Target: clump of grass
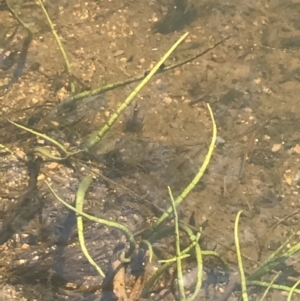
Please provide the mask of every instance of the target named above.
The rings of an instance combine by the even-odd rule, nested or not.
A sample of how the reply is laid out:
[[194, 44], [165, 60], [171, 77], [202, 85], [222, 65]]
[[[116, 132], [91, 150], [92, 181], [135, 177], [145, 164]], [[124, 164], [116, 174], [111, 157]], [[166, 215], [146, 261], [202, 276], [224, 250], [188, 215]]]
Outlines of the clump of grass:
[[270, 282], [260, 281], [261, 277], [270, 273], [271, 273], [285, 261], [291, 257], [300, 250], [300, 241], [293, 246], [285, 250], [290, 241], [294, 238], [295, 234], [292, 234], [285, 243], [284, 243], [264, 262], [253, 272], [246, 278], [245, 273], [243, 266], [238, 234], [238, 225], [240, 216], [242, 212], [241, 210], [237, 215], [235, 223], [235, 228], [234, 232], [237, 257], [240, 275], [240, 281], [243, 301], [248, 301], [249, 297], [247, 291], [247, 286], [252, 286], [267, 287], [261, 298], [261, 301], [265, 299], [270, 289], [273, 289], [290, 292], [286, 301], [290, 301], [293, 294], [295, 293], [300, 294], [300, 290], [296, 289], [300, 282], [299, 280], [291, 287], [284, 285], [274, 284], [280, 273], [278, 271]]
[[[121, 224], [111, 221], [95, 217], [82, 212], [84, 196], [92, 180], [91, 176], [86, 176], [82, 181], [79, 186], [76, 198], [76, 208], [70, 205], [57, 195], [48, 182], [46, 182], [49, 188], [55, 197], [68, 208], [72, 210], [78, 214], [77, 219], [77, 225], [79, 240], [83, 253], [89, 261], [97, 270], [101, 276], [105, 276], [103, 270], [98, 266], [90, 255], [85, 245], [83, 230], [83, 226], [82, 217], [84, 217], [98, 223], [118, 229], [124, 233], [128, 239], [130, 247], [126, 257], [122, 257], [123, 262], [128, 262], [136, 248], [136, 242], [134, 237], [127, 227]], [[175, 223], [176, 235], [176, 256], [168, 260], [161, 271], [163, 271], [175, 262], [177, 266], [180, 292], [181, 298], [186, 299], [183, 284], [183, 275], [182, 271], [181, 260], [189, 256], [192, 249], [196, 249], [196, 256], [199, 267], [198, 279], [195, 293], [187, 299], [191, 301], [196, 297], [201, 287], [202, 279], [202, 254], [198, 242], [201, 232], [200, 230], [196, 236], [187, 226], [179, 225], [178, 217]], [[178, 40], [137, 87], [122, 104], [112, 116], [110, 120], [99, 131], [95, 137], [91, 138], [87, 146], [89, 148], [100, 142], [105, 134], [137, 94], [149, 81], [168, 57], [174, 50], [184, 39], [187, 35], [187, 33]], [[208, 153], [204, 162], [196, 176], [176, 200], [174, 200], [171, 192], [172, 206], [163, 214], [154, 227], [154, 229], [159, 229], [163, 222], [170, 217], [173, 207], [173, 214], [177, 217], [176, 208], [186, 197], [189, 193], [199, 181], [204, 173], [208, 165], [213, 152], [216, 139], [216, 126], [210, 106], [208, 104], [208, 108], [213, 122], [213, 136]], [[42, 148], [36, 148], [34, 151], [54, 160], [60, 161], [75, 155], [70, 152], [60, 143], [44, 134], [35, 131], [11, 121], [14, 125], [35, 135], [44, 138], [56, 146], [66, 156], [61, 158], [57, 158], [53, 156], [46, 150]], [[180, 245], [179, 228], [189, 235], [191, 241], [191, 245], [183, 251], [180, 250]], [[160, 274], [158, 273], [149, 281], [154, 283]], [[148, 245], [150, 251], [150, 259], [152, 256], [152, 251], [151, 242]]]
[[[202, 285], [203, 271], [203, 267], [202, 256], [216, 256], [226, 264], [222, 258], [215, 252], [205, 250], [201, 250], [199, 243], [202, 229], [199, 229], [196, 233], [189, 227], [181, 223], [177, 214], [177, 208], [186, 198], [200, 180], [208, 166], [213, 153], [217, 134], [217, 129], [212, 110], [208, 104], [208, 109], [212, 120], [213, 128], [212, 137], [208, 152], [204, 162], [194, 178], [178, 197], [174, 199], [170, 187], [168, 188], [171, 201], [171, 205], [161, 216], [153, 227], [149, 231], [147, 237], [143, 237], [142, 243], [147, 246], [150, 255], [148, 260], [151, 262], [153, 257], [153, 251], [152, 244], [159, 239], [171, 231], [174, 235], [175, 247], [175, 252], [174, 257], [164, 260], [158, 260], [162, 265], [155, 274], [145, 281], [143, 289], [145, 295], [152, 288], [159, 277], [175, 263], [177, 272], [177, 287], [179, 292], [180, 300], [186, 300], [191, 301], [196, 300]], [[300, 243], [295, 244], [293, 247], [286, 249], [287, 244], [291, 239], [286, 242], [252, 273], [248, 276], [245, 275], [239, 243], [238, 230], [239, 219], [242, 212], [239, 212], [236, 219], [234, 236], [237, 253], [237, 258], [240, 274], [240, 281], [243, 301], [248, 301], [249, 298], [247, 288], [254, 285], [256, 286], [267, 287], [261, 299], [262, 301], [266, 297], [270, 289], [284, 290], [290, 292], [287, 301], [290, 301], [294, 293], [300, 294], [298, 287], [300, 281], [296, 282], [293, 287], [283, 286], [276, 284], [276, 278], [278, 274], [269, 282], [260, 281], [262, 277], [269, 273], [287, 259], [294, 255], [300, 248]], [[59, 201], [71, 210], [77, 213], [77, 226], [79, 241], [82, 251], [91, 264], [99, 273], [103, 278], [105, 275], [102, 268], [98, 266], [87, 250], [84, 237], [83, 217], [90, 220], [119, 230], [125, 234], [129, 243], [129, 250], [118, 259], [125, 264], [130, 261], [133, 254], [139, 247], [134, 236], [127, 227], [119, 223], [90, 215], [83, 212], [83, 205], [86, 192], [93, 179], [88, 174], [80, 183], [76, 196], [76, 207], [72, 206], [62, 199], [53, 189], [47, 181], [46, 183], [55, 197]], [[116, 111], [105, 125], [97, 132], [95, 136], [91, 136], [88, 143], [85, 147], [86, 148], [73, 153], [68, 150], [60, 143], [48, 136], [11, 121], [14, 125], [35, 135], [47, 140], [57, 147], [63, 157], [56, 157], [52, 155], [45, 149], [40, 147], [33, 150], [34, 154], [42, 155], [54, 161], [62, 161], [75, 158], [78, 153], [89, 149], [101, 141], [104, 136], [141, 89], [145, 86], [176, 47], [187, 37], [187, 33], [178, 40], [137, 87], [128, 97]], [[183, 272], [182, 261], [194, 254], [196, 259], [197, 271], [197, 281], [195, 287], [194, 292], [187, 296], [183, 281]], [[73, 76], [69, 62], [66, 54], [49, 16], [46, 11], [41, 0], [38, 0], [50, 25], [53, 34], [64, 58], [71, 83], [71, 92], [75, 93], [75, 87], [72, 81]], [[187, 235], [191, 243], [187, 247], [182, 248], [181, 234]], [[69, 101], [79, 99], [87, 95], [80, 94], [69, 99]], [[175, 223], [173, 226], [164, 226], [167, 221]], [[0, 148], [10, 152], [8, 148], [0, 144]]]

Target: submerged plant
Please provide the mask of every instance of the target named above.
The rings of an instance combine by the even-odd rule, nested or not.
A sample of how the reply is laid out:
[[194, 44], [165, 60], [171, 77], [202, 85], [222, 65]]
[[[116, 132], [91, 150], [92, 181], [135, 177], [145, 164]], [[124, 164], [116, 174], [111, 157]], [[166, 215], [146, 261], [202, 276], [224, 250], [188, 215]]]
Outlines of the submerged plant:
[[[103, 278], [106, 276], [102, 267], [97, 264], [90, 254], [85, 243], [83, 218], [88, 219], [96, 223], [121, 231], [127, 238], [127, 244], [113, 261], [115, 272], [111, 280], [114, 286], [119, 280], [123, 295], [116, 296], [120, 301], [123, 297], [130, 301], [137, 300], [140, 296], [147, 297], [160, 277], [173, 266], [176, 270], [175, 277], [176, 291], [178, 291], [179, 299], [190, 301], [196, 300], [202, 287], [203, 271], [203, 256], [216, 256], [228, 268], [226, 261], [215, 252], [201, 249], [199, 242], [203, 229], [193, 229], [179, 220], [177, 209], [187, 197], [201, 179], [209, 164], [214, 150], [217, 134], [217, 128], [211, 106], [207, 104], [212, 123], [212, 135], [210, 145], [206, 156], [196, 175], [182, 192], [174, 198], [170, 187], [168, 187], [171, 202], [171, 206], [165, 210], [152, 227], [140, 233], [141, 237], [135, 236], [125, 225], [85, 213], [83, 209], [85, 195], [93, 179], [90, 175], [85, 176], [80, 183], [76, 195], [76, 204], [74, 208], [58, 195], [48, 182], [45, 182], [57, 200], [77, 214], [77, 228], [79, 243], [83, 253], [89, 262]], [[66, 54], [49, 16], [41, 0], [38, 0], [41, 6], [50, 26], [64, 59], [69, 78], [72, 95], [61, 106], [69, 105], [84, 97], [106, 91], [112, 88], [137, 81], [142, 81], [131, 93], [102, 128], [97, 131], [95, 135], [90, 135], [88, 143], [76, 152], [72, 152], [62, 144], [47, 135], [31, 129], [12, 121], [9, 121], [19, 128], [48, 141], [57, 148], [61, 156], [54, 156], [47, 150], [41, 147], [36, 147], [31, 150], [31, 154], [44, 156], [50, 160], [58, 162], [64, 162], [68, 160], [76, 163], [81, 159], [79, 154], [86, 153], [97, 144], [103, 142], [103, 137], [139, 92], [160, 69], [164, 62], [174, 50], [186, 37], [188, 33], [184, 34], [171, 48], [147, 75], [120, 83], [113, 84], [90, 91], [76, 94], [72, 71]], [[247, 289], [251, 285], [267, 287], [261, 300], [263, 300], [270, 289], [276, 289], [288, 291], [289, 295], [287, 299], [289, 301], [294, 293], [300, 294], [298, 287], [299, 281], [292, 287], [276, 285], [276, 275], [271, 282], [260, 281], [262, 277], [300, 250], [300, 242], [286, 250], [287, 243], [284, 244], [251, 274], [247, 276], [244, 270], [242, 259], [242, 253], [239, 246], [238, 225], [241, 212], [239, 212], [236, 219], [234, 236], [240, 275], [240, 281], [243, 301], [249, 301]], [[153, 262], [154, 252], [153, 244], [169, 235], [173, 235], [175, 253], [169, 258], [163, 260], [158, 258], [159, 267], [153, 274], [148, 274], [147, 267]], [[127, 298], [124, 284], [125, 266], [131, 262], [136, 254], [142, 259], [143, 273], [137, 276], [131, 295]], [[197, 280], [193, 292], [187, 293], [184, 282], [184, 272], [183, 263], [186, 259], [191, 257], [195, 259], [197, 271]], [[170, 70], [186, 63], [202, 55], [227, 39], [226, 38], [201, 54], [172, 66], [162, 70]], [[4, 145], [0, 144], [0, 148], [7, 152], [13, 152]], [[26, 29], [26, 25], [16, 16], [17, 21]], [[30, 40], [33, 36], [27, 27]], [[188, 237], [188, 244], [184, 243]]]
[[[181, 261], [188, 256], [193, 249], [195, 249], [198, 267], [198, 279], [195, 291], [187, 300], [193, 301], [198, 294], [201, 287], [202, 279], [202, 257], [200, 248], [198, 243], [201, 233], [201, 229], [196, 236], [189, 227], [180, 224], [176, 212], [176, 207], [180, 204], [199, 181], [204, 173], [208, 165], [213, 152], [216, 139], [216, 126], [211, 108], [208, 104], [209, 110], [213, 124], [213, 135], [209, 150], [205, 160], [198, 173], [188, 186], [187, 186], [176, 200], [174, 200], [170, 190], [169, 190], [172, 203], [171, 207], [164, 212], [149, 234], [147, 239], [146, 237], [142, 243], [149, 250], [148, 262], [153, 256], [152, 246], [154, 229], [159, 233], [162, 224], [170, 215], [172, 209], [175, 217], [175, 224], [176, 255], [165, 263], [160, 271], [152, 276], [149, 280], [144, 283], [144, 287], [146, 291], [153, 285], [163, 271], [170, 267], [175, 262], [177, 266], [178, 274], [178, 282], [181, 298], [185, 299], [182, 274]], [[77, 213], [77, 226], [79, 239], [82, 250], [88, 260], [98, 271], [101, 276], [105, 276], [102, 270], [94, 261], [89, 254], [84, 242], [84, 238], [82, 217], [84, 217], [98, 223], [118, 229], [126, 235], [130, 244], [130, 248], [126, 253], [119, 256], [120, 262], [129, 263], [136, 248], [136, 242], [134, 236], [125, 226], [115, 222], [95, 217], [87, 214], [82, 211], [85, 192], [93, 179], [88, 176], [84, 178], [79, 186], [76, 199], [76, 208], [71, 206], [57, 195], [48, 182], [46, 182], [52, 192], [57, 199], [70, 209]], [[163, 63], [172, 52], [188, 34], [184, 34], [174, 45], [153, 69], [124, 102], [103, 128], [99, 131], [97, 135], [90, 140], [87, 147], [91, 147], [97, 143], [100, 143], [102, 138], [129, 103], [158, 70]], [[180, 248], [180, 242], [179, 229], [189, 236], [191, 243], [189, 247], [181, 251]], [[48, 137], [42, 136], [58, 146], [68, 157], [70, 154], [62, 145]], [[140, 287], [140, 293], [142, 293], [143, 287]]]

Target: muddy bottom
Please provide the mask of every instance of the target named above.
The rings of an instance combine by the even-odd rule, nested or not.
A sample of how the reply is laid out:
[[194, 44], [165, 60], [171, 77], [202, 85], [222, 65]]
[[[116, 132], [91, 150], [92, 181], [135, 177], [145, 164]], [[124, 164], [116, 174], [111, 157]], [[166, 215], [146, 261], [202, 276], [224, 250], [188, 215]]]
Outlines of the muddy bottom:
[[[250, 274], [295, 232], [299, 230], [300, 155], [299, 108], [298, 104], [300, 31], [299, 18], [300, 5], [294, 1], [232, 2], [162, 0], [143, 3], [132, 1], [46, 1], [46, 8], [60, 37], [70, 62], [73, 76], [68, 75], [63, 58], [40, 6], [33, 1], [22, 2], [1, 0], [0, 5], [0, 204], [1, 283], [0, 300], [116, 300], [108, 275], [116, 268], [120, 252], [130, 247], [123, 232], [106, 225], [84, 220], [84, 235], [87, 248], [93, 258], [106, 274], [106, 281], [86, 259], [79, 244], [75, 214], [55, 198], [45, 181], [69, 204], [74, 205], [78, 186], [85, 175], [92, 175], [93, 181], [86, 195], [83, 210], [91, 215], [124, 225], [134, 234], [137, 241], [148, 238], [150, 228], [170, 205], [168, 185], [176, 198], [188, 186], [205, 160], [212, 135], [212, 124], [206, 102], [212, 107], [218, 131], [217, 141], [211, 161], [202, 178], [178, 208], [179, 220], [196, 232], [203, 227], [199, 244], [204, 251], [215, 251], [228, 263], [227, 267], [215, 256], [204, 256], [203, 285], [195, 300], [241, 300], [234, 236], [234, 224], [237, 213], [242, 210], [239, 235], [246, 276]], [[111, 127], [99, 144], [74, 159], [56, 160], [64, 155], [42, 135], [38, 137], [10, 122], [16, 122], [55, 139], [71, 152], [85, 149], [90, 134], [100, 129], [166, 51], [188, 30], [189, 35]], [[178, 300], [175, 265], [160, 278], [151, 289], [148, 296], [128, 297], [135, 289], [135, 283], [142, 280], [134, 274], [132, 265], [125, 265], [124, 271], [125, 300]], [[162, 264], [157, 261], [173, 257], [175, 253], [174, 237], [168, 234], [155, 241], [153, 262], [140, 262], [149, 278]], [[299, 277], [299, 255], [295, 254], [273, 272], [281, 271], [277, 284], [292, 286]], [[184, 277], [186, 293], [191, 295], [195, 288], [197, 276], [195, 255], [184, 261]], [[72, 93], [72, 82], [75, 86], [75, 94], [123, 81], [102, 93], [86, 96], [67, 106], [62, 105]], [[265, 288], [250, 286], [249, 293], [250, 300], [260, 300]], [[286, 292], [271, 289], [268, 300], [287, 300]], [[56, 159], [32, 151], [36, 146], [48, 150]], [[189, 246], [189, 239], [183, 234], [182, 248]], [[273, 274], [269, 272], [262, 280], [271, 281]], [[174, 68], [169, 68], [190, 58], [189, 62]]]

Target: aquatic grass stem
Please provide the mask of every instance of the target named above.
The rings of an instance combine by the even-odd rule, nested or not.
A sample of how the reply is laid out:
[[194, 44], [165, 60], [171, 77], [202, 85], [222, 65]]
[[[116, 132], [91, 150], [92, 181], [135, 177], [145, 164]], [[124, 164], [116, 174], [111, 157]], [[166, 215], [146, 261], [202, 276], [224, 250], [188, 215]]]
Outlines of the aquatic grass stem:
[[141, 243], [142, 244], [146, 245], [148, 249], [149, 253], [149, 261], [151, 264], [153, 257], [153, 248], [151, 243], [147, 240], [142, 240]]
[[184, 259], [190, 257], [190, 254], [183, 254], [185, 255], [176, 256], [172, 258], [163, 260], [158, 260], [158, 263], [167, 263], [176, 262], [178, 258], [180, 259]]
[[68, 208], [78, 214], [86, 218], [99, 224], [101, 224], [105, 225], [109, 227], [115, 228], [123, 232], [129, 241], [130, 245], [130, 246], [128, 253], [129, 258], [133, 253], [135, 249], [136, 245], [136, 243], [133, 235], [129, 229], [125, 226], [116, 222], [110, 221], [90, 215], [82, 211], [80, 211], [75, 208], [62, 199], [58, 195], [47, 181], [45, 181], [45, 182], [51, 191], [55, 198], [63, 204]]
[[178, 222], [179, 224], [178, 217], [178, 216], [174, 199], [170, 188], [168, 185], [168, 190], [171, 201], [171, 205], [173, 210], [174, 220], [174, 230], [175, 238], [176, 256], [177, 276], [178, 285], [180, 297], [182, 301], [185, 301], [186, 299], [184, 288], [183, 277], [182, 265], [181, 260], [180, 240], [180, 236]]
[[285, 252], [282, 254], [280, 254], [287, 245], [291, 240], [294, 237], [295, 233], [293, 233], [287, 240], [284, 244], [279, 247], [267, 260], [250, 275], [247, 279], [248, 281], [251, 280], [256, 280], [260, 278], [264, 275], [272, 270], [277, 266], [281, 264], [293, 255], [300, 250], [300, 242], [295, 245], [291, 247]]
[[11, 5], [10, 7], [9, 1], [5, 1], [7, 7], [9, 11], [17, 21], [27, 32], [30, 36], [32, 39], [33, 34], [29, 26], [19, 18], [18, 13], [16, 13], [14, 9], [12, 9]]
[[193, 294], [188, 297], [186, 301], [191, 301], [195, 300], [201, 290], [203, 277], [203, 264], [202, 255], [203, 255], [202, 251], [198, 242], [200, 238], [202, 232], [202, 228], [201, 227], [195, 236], [193, 232], [189, 227], [185, 225], [181, 225], [181, 229], [187, 233], [191, 241], [195, 243], [195, 251], [197, 266], [197, 279], [195, 288]]
[[39, 3], [45, 15], [51, 29], [53, 35], [61, 52], [64, 59], [69, 77], [69, 80], [71, 89], [71, 93], [74, 94], [75, 92], [75, 86], [73, 82], [73, 75], [70, 63], [69, 62], [68, 58], [63, 46], [57, 33], [52, 22], [48, 13], [43, 4], [42, 0], [38, 0]]
[[266, 297], [270, 289], [274, 283], [281, 273], [281, 271], [279, 271], [272, 280], [267, 288], [264, 292], [263, 296], [261, 297], [260, 301], [264, 301], [264, 300]]
[[58, 157], [53, 155], [46, 149], [42, 147], [36, 147], [31, 150], [31, 153], [39, 153], [48, 158], [52, 160], [60, 162], [65, 160], [73, 156], [82, 152], [82, 150], [70, 153], [64, 146], [52, 138], [46, 135], [47, 134], [40, 133], [38, 132], [16, 123], [10, 120], [8, 120], [9, 122], [18, 127], [37, 136], [49, 141], [51, 143], [58, 147], [66, 156], [64, 157]]
[[[114, 89], [136, 82], [143, 80], [145, 77], [145, 73], [136, 77], [131, 78], [126, 80], [108, 84], [104, 86], [95, 88], [96, 89], [81, 92], [75, 95], [69, 97], [63, 101], [59, 109], [62, 109], [73, 105], [78, 101], [87, 97], [101, 94]], [[231, 36], [227, 36], [219, 41], [213, 45], [207, 48], [194, 56], [169, 66], [164, 67], [163, 69], [158, 71], [156, 74], [163, 73], [174, 69], [184, 65], [191, 62], [196, 59], [204, 55], [218, 46], [228, 40]]]
[[229, 263], [219, 254], [215, 251], [205, 250], [201, 250], [201, 254], [204, 256], [212, 256], [218, 258], [218, 259], [223, 265], [225, 267], [228, 269], [229, 269]]
[[293, 286], [290, 291], [288, 296], [287, 301], [291, 301], [292, 296], [297, 287], [300, 283], [300, 280], [298, 280]]
[[14, 152], [9, 149], [9, 148], [4, 145], [0, 143], [0, 150], [2, 150], [9, 153], [14, 155]]
[[[270, 283], [262, 281], [255, 280], [251, 280], [247, 282], [249, 286], [256, 286], [265, 287], [269, 287]], [[279, 290], [287, 292], [290, 292], [292, 288], [284, 285], [274, 284], [272, 284], [271, 287], [273, 289]], [[295, 289], [293, 292], [299, 295], [300, 295], [300, 289]]]
[[[154, 275], [152, 275], [145, 285], [145, 291], [147, 291], [153, 286], [155, 282], [159, 277], [159, 276], [163, 274], [163, 272], [171, 266], [176, 260], [176, 258], [171, 258], [171, 260], [169, 260], [154, 273]], [[192, 248], [194, 247], [197, 242], [195, 241], [193, 241], [191, 245], [182, 251], [180, 255], [181, 258], [189, 253]]]
[[[199, 269], [197, 275], [197, 282], [195, 290], [192, 296], [188, 298], [189, 301], [193, 300], [194, 297], [198, 295], [202, 285], [202, 266], [203, 268], [202, 259], [202, 255], [211, 255], [220, 258], [220, 257], [216, 252], [210, 251], [201, 251], [200, 247], [198, 242], [200, 238], [202, 230], [200, 229], [195, 236], [191, 229], [185, 225], [179, 223], [179, 229], [187, 233], [192, 243], [180, 253], [180, 259], [185, 258], [185, 256], [189, 257], [190, 255], [189, 253], [195, 246], [196, 250], [196, 255], [198, 267]], [[178, 256], [173, 258], [165, 260], [163, 265], [155, 272], [155, 274], [150, 277], [145, 286], [145, 293], [153, 286], [155, 282], [163, 273], [167, 269], [173, 265], [176, 260]], [[229, 265], [225, 262], [226, 266]], [[201, 253], [199, 255], [199, 250]], [[223, 264], [223, 259], [222, 262]]]
[[150, 80], [160, 67], [167, 59], [171, 54], [187, 36], [188, 34], [189, 33], [185, 33], [169, 50], [150, 72], [142, 81], [131, 93], [126, 99], [119, 107], [114, 113], [108, 121], [100, 130], [95, 137], [94, 135], [93, 135], [89, 137], [89, 139], [86, 146], [88, 149], [92, 147], [98, 143], [102, 139], [105, 134], [111, 127], [118, 118], [123, 111], [131, 102], [134, 98], [141, 90]]
[[242, 293], [243, 301], [248, 301], [246, 279], [244, 271], [241, 253], [239, 241], [238, 230], [239, 219], [242, 212], [243, 211], [239, 211], [236, 217], [234, 231], [234, 236], [236, 249], [238, 262], [239, 269], [241, 282]]
[[64, 146], [55, 140], [45, 134], [41, 133], [38, 132], [21, 125], [12, 121], [8, 119], [8, 121], [17, 127], [18, 127], [37, 136], [49, 141], [50, 142], [55, 145], [68, 156], [70, 155], [70, 154]]
[[[105, 273], [102, 270], [93, 259], [89, 253], [86, 247], [85, 243], [84, 232], [83, 219], [81, 215], [77, 215], [77, 229], [79, 241], [82, 251], [85, 256], [91, 265], [94, 266], [99, 273], [102, 277], [105, 277]], [[83, 210], [83, 204], [86, 192], [93, 180], [91, 176], [85, 176], [79, 185], [79, 187], [76, 196], [76, 209], [80, 212], [84, 211]]]
[[[180, 195], [175, 201], [175, 205], [178, 206], [187, 196], [192, 190], [198, 182], [199, 182], [203, 175], [206, 170], [212, 156], [215, 144], [216, 143], [217, 129], [213, 113], [209, 104], [207, 104], [208, 109], [209, 111], [213, 126], [213, 132], [211, 141], [209, 149], [204, 161], [198, 172], [194, 178], [190, 183], [183, 191]], [[172, 207], [170, 206], [162, 215], [153, 227], [153, 232], [169, 217], [172, 211]]]

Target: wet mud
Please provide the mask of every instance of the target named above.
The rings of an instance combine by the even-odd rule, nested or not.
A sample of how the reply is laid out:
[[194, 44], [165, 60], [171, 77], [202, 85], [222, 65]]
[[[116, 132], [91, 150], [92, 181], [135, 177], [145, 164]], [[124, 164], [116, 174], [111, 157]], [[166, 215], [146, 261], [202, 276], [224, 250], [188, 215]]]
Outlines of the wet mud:
[[[240, 300], [240, 287], [234, 277], [238, 269], [234, 241], [234, 223], [237, 212], [243, 210], [240, 226], [240, 238], [245, 270], [248, 275], [287, 239], [293, 231], [298, 231], [300, 211], [299, 197], [300, 187], [299, 76], [300, 4], [295, 1], [232, 1], [228, 4], [221, 1], [161, 0], [147, 2], [125, 1], [47, 1], [46, 6], [70, 60], [77, 92], [83, 91], [146, 74], [179, 37], [188, 30], [189, 35], [166, 63], [166, 67], [196, 56], [223, 39], [228, 39], [204, 55], [178, 68], [155, 75], [100, 143], [75, 166], [70, 161], [56, 162], [30, 153], [33, 147], [42, 146], [59, 156], [50, 143], [14, 126], [8, 119], [45, 133], [75, 151], [84, 146], [88, 135], [101, 127], [136, 86], [135, 83], [82, 99], [61, 114], [59, 109], [63, 101], [70, 96], [71, 87], [63, 59], [40, 7], [33, 1], [8, 1], [33, 33], [32, 39], [11, 14], [2, 0], [0, 4], [0, 143], [14, 151], [0, 150], [0, 197], [1, 291], [0, 300], [113, 300], [113, 294], [103, 294], [103, 279], [85, 258], [79, 245], [76, 227], [76, 215], [55, 199], [45, 184], [46, 179], [63, 199], [73, 205], [79, 183], [85, 174], [93, 174], [94, 180], [85, 199], [84, 212], [126, 225], [136, 236], [153, 223], [170, 204], [167, 185], [177, 197], [198, 171], [205, 158], [212, 134], [211, 123], [206, 103], [211, 105], [218, 129], [217, 143], [212, 159], [204, 176], [178, 209], [181, 221], [196, 228], [203, 227], [200, 243], [203, 250], [214, 250], [223, 256], [230, 265], [229, 271], [217, 260], [209, 258], [204, 261], [204, 283], [197, 300]], [[107, 271], [116, 266], [115, 250], [124, 240], [122, 232], [85, 220], [85, 240], [92, 257]], [[178, 295], [172, 289], [174, 274], [161, 279], [150, 298], [141, 300], [175, 300]], [[282, 276], [277, 283], [286, 284], [299, 277], [299, 254], [281, 266]], [[172, 236], [156, 242], [156, 253], [165, 260], [174, 252]], [[184, 276], [191, 292], [195, 285], [195, 263], [193, 259], [187, 262]], [[132, 267], [127, 267], [127, 291], [133, 288]], [[284, 293], [272, 291], [268, 300], [286, 300]], [[258, 300], [264, 291], [257, 289], [248, 293], [252, 300]], [[156, 258], [151, 269], [159, 267]]]

